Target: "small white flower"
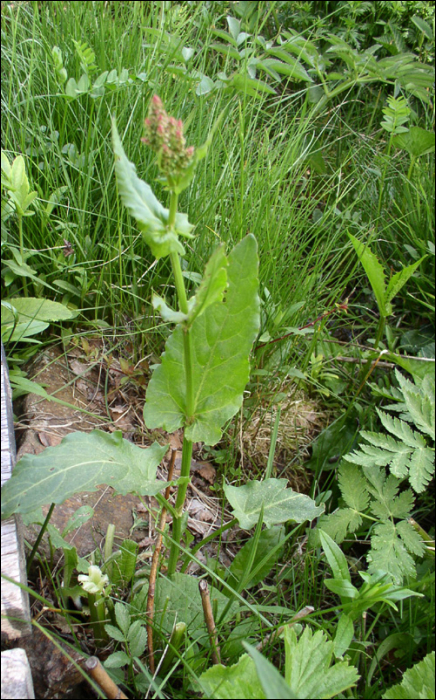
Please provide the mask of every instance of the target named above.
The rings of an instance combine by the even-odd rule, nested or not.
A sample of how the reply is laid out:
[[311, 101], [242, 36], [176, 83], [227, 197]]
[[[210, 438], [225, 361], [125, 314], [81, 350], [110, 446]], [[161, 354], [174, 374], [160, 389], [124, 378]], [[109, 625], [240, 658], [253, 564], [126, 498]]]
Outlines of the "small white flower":
[[103, 575], [99, 567], [94, 565], [91, 565], [88, 570], [88, 575], [82, 574], [78, 576], [78, 580], [82, 586], [85, 591], [92, 594], [102, 593], [104, 588], [108, 584], [109, 580], [108, 575]]

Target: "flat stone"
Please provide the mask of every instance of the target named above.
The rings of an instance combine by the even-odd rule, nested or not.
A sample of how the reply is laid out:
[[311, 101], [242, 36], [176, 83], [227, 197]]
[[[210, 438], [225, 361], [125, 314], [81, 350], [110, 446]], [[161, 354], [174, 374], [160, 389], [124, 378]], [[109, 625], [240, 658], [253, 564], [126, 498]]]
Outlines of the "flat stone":
[[1, 652], [1, 699], [8, 699], [26, 700], [35, 698], [33, 688], [31, 672], [26, 652], [22, 649], [17, 648]]

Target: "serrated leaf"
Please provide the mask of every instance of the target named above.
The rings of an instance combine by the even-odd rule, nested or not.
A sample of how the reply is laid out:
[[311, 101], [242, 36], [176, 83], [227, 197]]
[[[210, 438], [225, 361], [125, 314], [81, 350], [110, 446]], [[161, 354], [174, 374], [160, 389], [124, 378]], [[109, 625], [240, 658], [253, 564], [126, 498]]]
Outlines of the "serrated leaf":
[[233, 508], [233, 517], [237, 518], [242, 529], [250, 529], [257, 524], [262, 507], [263, 509], [263, 520], [267, 528], [290, 520], [297, 522], [311, 521], [324, 512], [324, 505], [316, 506], [314, 501], [309, 496], [295, 492], [291, 489], [286, 488], [288, 479], [279, 479], [271, 478], [263, 481], [252, 481], [240, 487], [236, 487], [228, 485], [224, 486], [225, 495]]
[[306, 627], [299, 640], [294, 629], [288, 626], [284, 632], [286, 660], [285, 665], [285, 678], [286, 682], [298, 698], [331, 698], [343, 692], [357, 683], [359, 676], [355, 667], [348, 665], [348, 661], [342, 661], [332, 664], [334, 649], [334, 643], [328, 640], [324, 632], [318, 631], [313, 634], [310, 628]]
[[224, 246], [220, 246], [213, 253], [206, 266], [202, 280], [194, 296], [190, 301], [190, 307], [188, 324], [192, 325], [193, 321], [205, 311], [212, 304], [222, 301], [224, 292], [227, 286], [227, 273], [228, 261], [224, 252]]
[[322, 530], [320, 530], [320, 536], [321, 544], [329, 564], [332, 570], [334, 578], [351, 581], [350, 575], [346, 558], [343, 552], [328, 534]]
[[366, 273], [374, 293], [380, 313], [383, 317], [389, 315], [389, 311], [386, 307], [386, 295], [385, 272], [383, 267], [376, 256], [370, 250], [365, 244], [356, 239], [352, 234], [348, 233], [348, 236], [354, 247], [357, 255]]
[[[187, 439], [213, 445], [220, 439], [222, 427], [240, 408], [244, 389], [249, 377], [249, 353], [259, 326], [259, 308], [257, 266], [257, 246], [255, 238], [250, 235], [241, 241], [229, 255], [228, 279], [229, 285], [224, 301], [213, 304], [193, 322], [190, 333], [194, 359], [193, 372], [194, 418], [185, 429]], [[151, 429], [162, 427], [170, 433], [183, 426], [187, 412], [186, 405], [186, 382], [183, 369], [184, 363], [184, 350], [183, 331], [179, 326], [167, 341], [161, 364], [155, 370], [147, 388], [144, 418], [147, 427]]]
[[354, 636], [354, 627], [352, 619], [347, 614], [343, 613], [339, 620], [334, 641], [334, 651], [336, 658], [344, 657], [343, 656], [350, 646]]
[[349, 532], [353, 532], [361, 526], [362, 522], [361, 516], [355, 510], [348, 508], [341, 508], [336, 511], [326, 516], [322, 516], [319, 522], [319, 527], [323, 529], [335, 542], [340, 543], [344, 540]]
[[425, 552], [425, 547], [422, 538], [412, 525], [412, 524], [405, 520], [404, 520], [397, 523], [396, 527], [397, 531], [408, 551], [421, 558]]
[[130, 660], [126, 653], [122, 651], [118, 651], [111, 654], [104, 662], [104, 668], [119, 668], [130, 663]]
[[[263, 566], [259, 568], [256, 574], [248, 579], [244, 584], [244, 590], [247, 590], [255, 585], [264, 579], [281, 556], [282, 548], [279, 547], [273, 554], [269, 554], [285, 539], [285, 531], [283, 526], [277, 526], [262, 531], [257, 543], [256, 556], [253, 569], [257, 568], [258, 563], [265, 559]], [[246, 573], [252, 550], [254, 543], [254, 538], [250, 538], [237, 553], [230, 567], [227, 583], [235, 588], [242, 579]]]
[[127, 635], [129, 629], [130, 623], [130, 617], [129, 612], [127, 606], [119, 602], [115, 603], [115, 615], [118, 626], [125, 636]]
[[387, 286], [386, 291], [386, 303], [391, 302], [401, 289], [406, 283], [427, 256], [423, 256], [415, 263], [409, 266], [404, 268], [392, 276]]
[[136, 620], [131, 626], [129, 630], [128, 637], [129, 649], [131, 656], [137, 657], [141, 657], [143, 655], [147, 642], [147, 632], [145, 627], [140, 620]]
[[426, 383], [427, 390], [433, 393], [424, 395], [417, 385], [414, 384], [396, 370], [396, 376], [401, 388], [407, 408], [415, 425], [422, 431], [428, 434], [434, 441], [435, 437], [435, 407], [434, 384]]
[[434, 699], [435, 695], [435, 652], [430, 652], [425, 658], [403, 673], [402, 682], [392, 687], [382, 696], [384, 700], [416, 700], [416, 698], [425, 699]]
[[[426, 447], [426, 443], [422, 436], [412, 430], [407, 423], [376, 408], [377, 413], [384, 427], [408, 446], [419, 448]], [[379, 434], [381, 439], [382, 438], [386, 437]]]
[[362, 512], [367, 509], [369, 502], [369, 497], [366, 480], [359, 469], [349, 464], [342, 463], [340, 467], [338, 480], [344, 500], [349, 507], [355, 511]]
[[177, 213], [174, 228], [168, 229], [169, 211], [163, 207], [153, 193], [150, 186], [137, 176], [135, 165], [129, 161], [124, 151], [117, 129], [115, 119], [112, 119], [112, 138], [115, 157], [115, 168], [120, 196], [124, 205], [136, 220], [146, 242], [157, 259], [173, 252], [184, 255], [184, 249], [177, 236], [180, 235], [192, 238], [191, 233], [193, 227], [189, 222], [186, 214]]
[[165, 482], [156, 481], [156, 470], [167, 451], [167, 446], [162, 447], [156, 443], [146, 449], [142, 449], [122, 438], [122, 434], [119, 430], [111, 434], [96, 430], [88, 434], [77, 432], [67, 435], [58, 446], [48, 448], [38, 455], [27, 454], [16, 464], [11, 477], [2, 490], [2, 517], [8, 517], [14, 513], [26, 513], [48, 503], [61, 503], [68, 498], [81, 491], [94, 491], [102, 484], [112, 485], [120, 495], [135, 492], [141, 495], [155, 495], [165, 487]]
[[381, 570], [387, 572], [395, 583], [400, 585], [406, 576], [416, 577], [416, 570], [413, 558], [407, 551], [405, 545], [400, 537], [395, 524], [389, 521], [384, 521], [375, 525], [371, 539], [371, 549], [367, 556], [369, 565], [368, 570], [371, 573]]
[[125, 640], [125, 636], [121, 631], [121, 630], [114, 626], [109, 624], [105, 624], [105, 629], [107, 633], [110, 637], [116, 641], [120, 642], [124, 642]]
[[206, 697], [227, 700], [254, 700], [266, 698], [256, 672], [255, 662], [247, 654], [243, 654], [235, 665], [226, 667], [217, 663], [200, 676], [199, 682]]

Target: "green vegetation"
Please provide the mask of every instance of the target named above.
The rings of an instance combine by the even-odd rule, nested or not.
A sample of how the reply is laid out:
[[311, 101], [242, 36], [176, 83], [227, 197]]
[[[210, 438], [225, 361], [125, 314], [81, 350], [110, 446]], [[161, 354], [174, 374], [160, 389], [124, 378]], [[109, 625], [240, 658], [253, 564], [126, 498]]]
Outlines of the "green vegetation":
[[[61, 576], [34, 547], [27, 559], [33, 593], [43, 600], [31, 572], [41, 568], [80, 651], [80, 628], [86, 620], [110, 676], [132, 697], [355, 697], [434, 697], [434, 450], [435, 428], [434, 363], [434, 4], [424, 2], [203, 2], [2, 3], [2, 331], [15, 397], [28, 391], [64, 404], [27, 376], [28, 360], [55, 342], [66, 352], [74, 347], [85, 362], [120, 363], [123, 387], [133, 387], [146, 401], [138, 427], [141, 447], [116, 432], [72, 433], [58, 446], [21, 459], [2, 495], [2, 517], [21, 512], [64, 555]], [[66, 537], [95, 513], [85, 505], [59, 533], [39, 509], [104, 482], [121, 494], [155, 497], [161, 510], [148, 513], [156, 532], [153, 560], [144, 564], [133, 539], [116, 546], [110, 525], [103, 548], [82, 559]], [[212, 486], [222, 509], [213, 533], [196, 543], [187, 525], [186, 498], [193, 455], [213, 461], [221, 477]], [[298, 433], [284, 445], [291, 398], [324, 418], [303, 445]], [[155, 478], [172, 432], [184, 429], [181, 476], [168, 475], [177, 497], [169, 500], [169, 484]], [[226, 531], [239, 525], [232, 563], [221, 558]], [[112, 399], [104, 387], [105, 420], [110, 424]], [[261, 456], [254, 449], [259, 434], [267, 448]], [[306, 493], [288, 487], [300, 478]]]

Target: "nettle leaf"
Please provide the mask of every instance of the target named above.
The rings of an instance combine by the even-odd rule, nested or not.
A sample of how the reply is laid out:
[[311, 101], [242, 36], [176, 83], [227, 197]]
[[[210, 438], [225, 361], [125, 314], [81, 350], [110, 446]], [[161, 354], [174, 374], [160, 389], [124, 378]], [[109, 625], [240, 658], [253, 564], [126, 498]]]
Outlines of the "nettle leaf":
[[359, 678], [356, 668], [348, 665], [348, 661], [342, 661], [332, 664], [334, 653], [334, 642], [328, 640], [325, 634], [319, 630], [314, 635], [308, 626], [298, 641], [294, 628], [287, 626], [284, 631], [285, 649], [285, 680], [297, 698], [331, 698], [356, 685]]
[[431, 652], [421, 661], [417, 663], [411, 668], [405, 671], [401, 682], [388, 690], [382, 697], [385, 700], [408, 699], [413, 700], [417, 698], [426, 698], [430, 699], [435, 697], [435, 652]]
[[136, 175], [136, 166], [128, 160], [121, 142], [116, 125], [115, 119], [112, 119], [112, 135], [113, 147], [116, 160], [115, 167], [119, 192], [121, 199], [131, 215], [135, 218], [146, 242], [157, 259], [173, 252], [184, 255], [185, 250], [178, 238], [179, 235], [192, 238], [191, 232], [193, 227], [189, 222], [186, 214], [177, 213], [174, 229], [168, 227], [169, 215], [169, 210], [163, 207], [152, 191], [151, 187]]
[[84, 491], [95, 491], [101, 483], [113, 486], [120, 495], [135, 492], [141, 495], [155, 495], [166, 486], [165, 482], [156, 481], [156, 469], [168, 450], [167, 446], [161, 447], [157, 442], [147, 449], [142, 449], [122, 438], [121, 430], [110, 434], [96, 430], [89, 433], [75, 432], [66, 436], [58, 446], [48, 448], [38, 455], [27, 454], [17, 463], [9, 480], [2, 488], [2, 518], [8, 517], [14, 513], [26, 513], [46, 504], [62, 502], [76, 493]]
[[392, 308], [386, 304], [386, 293], [385, 272], [383, 267], [376, 256], [371, 252], [367, 246], [348, 232], [348, 236], [354, 247], [357, 255], [365, 271], [374, 293], [381, 316], [389, 316], [392, 312]]
[[235, 665], [226, 667], [220, 664], [215, 664], [199, 677], [199, 682], [206, 697], [229, 700], [236, 699], [259, 700], [266, 697], [256, 673], [256, 667], [252, 658], [246, 654], [243, 654]]
[[[194, 413], [192, 422], [184, 427], [187, 440], [213, 445], [220, 440], [224, 423], [232, 417], [241, 406], [244, 389], [249, 377], [249, 353], [259, 327], [258, 267], [257, 246], [254, 236], [249, 235], [238, 244], [230, 254], [227, 274], [229, 287], [223, 301], [211, 303], [203, 313], [194, 319], [191, 329], [191, 341], [193, 352]], [[144, 420], [149, 429], [161, 427], [171, 433], [186, 424], [186, 383], [183, 359], [184, 348], [183, 329], [178, 327], [167, 341], [161, 364], [156, 368], [148, 385], [144, 410]], [[202, 299], [207, 300], [206, 289]]]
[[242, 529], [250, 529], [257, 524], [261, 511], [263, 507], [263, 520], [267, 528], [290, 520], [301, 523], [307, 520], [311, 521], [324, 512], [324, 505], [316, 506], [314, 501], [309, 496], [295, 492], [291, 489], [286, 488], [288, 480], [271, 478], [263, 481], [251, 481], [243, 486], [237, 487], [228, 485], [224, 486], [225, 495], [233, 508], [233, 517], [237, 518]]

